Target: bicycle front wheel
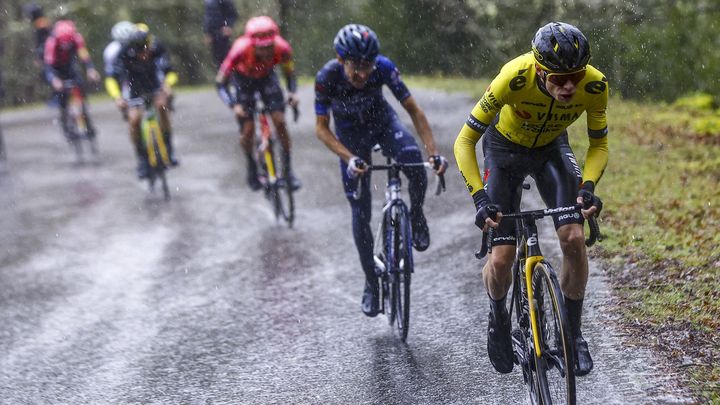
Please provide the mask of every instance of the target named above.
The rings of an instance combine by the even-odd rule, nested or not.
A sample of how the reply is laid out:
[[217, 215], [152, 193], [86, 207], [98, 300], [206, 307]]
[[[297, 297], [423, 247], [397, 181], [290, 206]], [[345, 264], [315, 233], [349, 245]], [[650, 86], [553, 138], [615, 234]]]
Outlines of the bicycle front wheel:
[[283, 185], [275, 192], [276, 204], [279, 215], [288, 223], [288, 227], [292, 228], [294, 220], [294, 201], [292, 188], [287, 179], [279, 184]]
[[396, 311], [396, 324], [399, 336], [404, 343], [408, 337], [410, 318], [410, 296], [411, 278], [413, 270], [412, 241], [407, 209], [403, 204], [397, 204], [394, 208], [394, 220], [391, 227], [392, 231], [392, 244], [394, 252], [393, 257], [393, 264], [391, 276], [394, 304]]
[[543, 404], [576, 404], [576, 392], [574, 366], [574, 357], [564, 300], [555, 271], [549, 263], [542, 261], [535, 265], [532, 277], [534, 295], [537, 305], [539, 339], [541, 348], [540, 356], [535, 355], [535, 361], [541, 397]]

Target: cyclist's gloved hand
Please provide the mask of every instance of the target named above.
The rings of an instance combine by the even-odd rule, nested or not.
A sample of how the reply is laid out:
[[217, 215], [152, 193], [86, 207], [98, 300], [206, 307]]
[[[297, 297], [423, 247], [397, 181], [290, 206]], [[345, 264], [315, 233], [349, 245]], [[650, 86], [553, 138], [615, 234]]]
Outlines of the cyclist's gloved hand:
[[487, 225], [486, 219], [490, 218], [496, 228], [497, 224], [496, 221], [500, 220], [497, 217], [499, 212], [498, 207], [491, 202], [484, 189], [481, 189], [473, 195], [473, 199], [476, 209], [475, 223], [480, 229], [485, 230]]
[[360, 157], [352, 156], [348, 161], [346, 172], [348, 176], [353, 179], [364, 173], [367, 169], [366, 164], [363, 159], [359, 158]]
[[577, 202], [583, 205], [583, 210], [589, 210], [593, 207], [597, 208], [593, 213], [587, 213], [593, 216], [598, 217], [603, 207], [603, 203], [601, 199], [594, 194], [594, 183], [591, 181], [587, 181], [583, 183], [583, 184], [579, 192]]
[[433, 166], [433, 170], [435, 170], [438, 175], [443, 174], [446, 170], [448, 166], [448, 162], [446, 158], [445, 158], [441, 155], [433, 155], [428, 158], [430, 162]]
[[217, 92], [220, 98], [223, 102], [223, 103], [229, 107], [231, 107], [235, 104], [225, 84], [218, 82], [216, 82], [216, 86]]

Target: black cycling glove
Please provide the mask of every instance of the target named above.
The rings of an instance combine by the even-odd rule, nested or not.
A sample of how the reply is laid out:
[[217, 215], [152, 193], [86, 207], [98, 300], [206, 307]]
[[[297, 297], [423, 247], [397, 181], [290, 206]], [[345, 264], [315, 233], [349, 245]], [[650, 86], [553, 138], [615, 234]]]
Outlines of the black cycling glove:
[[486, 223], [486, 219], [490, 218], [495, 221], [498, 210], [497, 206], [492, 203], [484, 189], [481, 189], [473, 195], [473, 200], [476, 208], [476, 212], [475, 223], [480, 229], [484, 229]]
[[579, 192], [578, 196], [583, 199], [583, 209], [588, 209], [594, 205], [597, 209], [595, 214], [595, 218], [599, 216], [603, 206], [603, 202], [599, 197], [594, 194], [594, 183], [591, 181], [587, 181], [582, 184], [581, 190]]

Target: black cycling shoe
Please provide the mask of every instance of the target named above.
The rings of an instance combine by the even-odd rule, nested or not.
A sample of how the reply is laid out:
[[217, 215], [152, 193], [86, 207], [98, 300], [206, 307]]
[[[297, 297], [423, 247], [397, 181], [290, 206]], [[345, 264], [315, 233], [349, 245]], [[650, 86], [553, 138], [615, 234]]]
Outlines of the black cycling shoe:
[[514, 358], [511, 335], [511, 320], [507, 309], [503, 306], [497, 314], [493, 310], [489, 311], [487, 348], [490, 361], [495, 369], [501, 373], [509, 373], [513, 370]]
[[149, 175], [149, 164], [146, 159], [140, 158], [137, 165], [136, 171], [138, 179], [144, 179], [148, 177]]
[[413, 245], [416, 250], [420, 252], [427, 250], [430, 244], [430, 237], [428, 225], [422, 209], [411, 209], [410, 215], [413, 241]]
[[571, 334], [571, 340], [575, 350], [575, 372], [576, 376], [583, 376], [589, 374], [593, 368], [593, 363], [587, 343], [582, 336], [581, 329], [581, 320], [583, 303], [583, 299], [576, 300], [564, 297], [568, 315], [568, 322]]
[[361, 309], [364, 314], [369, 317], [375, 317], [379, 312], [379, 285], [376, 279], [374, 283], [372, 283], [366, 280], [363, 294], [362, 299], [362, 304]]
[[300, 189], [302, 187], [302, 183], [299, 178], [296, 177], [292, 171], [288, 171], [290, 172], [285, 174], [284, 179], [287, 180], [287, 184], [289, 184], [292, 191], [296, 191]]
[[589, 350], [587, 343], [582, 336], [577, 336], [573, 338], [572, 337], [573, 341], [575, 350], [575, 376], [584, 376], [588, 374], [592, 371], [593, 367], [593, 362]]
[[247, 177], [248, 186], [249, 186], [251, 190], [256, 191], [260, 190], [263, 186], [261, 182], [259, 181], [257, 173], [257, 167], [253, 159], [249, 158], [248, 162]]

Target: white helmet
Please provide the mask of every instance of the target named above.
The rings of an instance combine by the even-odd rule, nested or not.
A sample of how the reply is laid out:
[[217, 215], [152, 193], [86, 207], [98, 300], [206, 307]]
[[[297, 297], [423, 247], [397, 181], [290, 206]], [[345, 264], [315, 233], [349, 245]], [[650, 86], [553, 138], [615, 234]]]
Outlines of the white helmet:
[[136, 25], [128, 21], [120, 21], [113, 26], [111, 30], [111, 36], [113, 40], [123, 43], [127, 42], [130, 38], [138, 29]]

